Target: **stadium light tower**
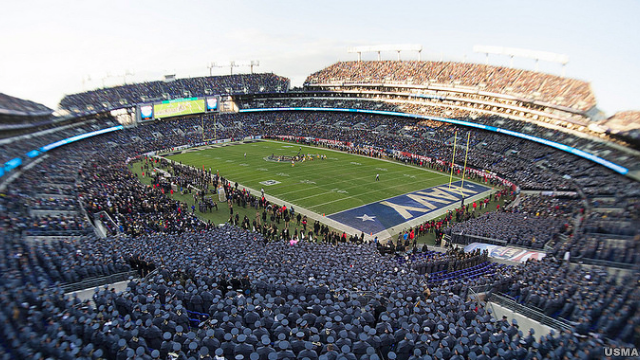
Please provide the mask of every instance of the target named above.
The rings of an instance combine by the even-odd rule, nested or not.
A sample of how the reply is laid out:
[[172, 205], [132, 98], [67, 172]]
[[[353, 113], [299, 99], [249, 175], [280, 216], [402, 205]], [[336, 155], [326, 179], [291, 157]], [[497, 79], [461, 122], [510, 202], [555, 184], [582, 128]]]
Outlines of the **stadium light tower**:
[[219, 68], [228, 67], [230, 70], [230, 74], [233, 75], [233, 67], [250, 67], [252, 75], [253, 73], [253, 68], [260, 65], [260, 62], [257, 60], [244, 60], [240, 61], [236, 60], [225, 62], [213, 62], [207, 66], [210, 71], [210, 76], [212, 76], [212, 68]]
[[124, 74], [122, 75], [123, 79], [124, 86], [125, 85], [127, 84], [127, 76], [135, 76], [135, 73], [130, 70], [126, 70]]
[[91, 82], [92, 80], [92, 79], [91, 75], [86, 75], [82, 76], [82, 88], [83, 92], [86, 91], [86, 86], [85, 86], [87, 82]]
[[217, 68], [228, 67], [230, 64], [230, 62], [221, 63], [213, 62], [206, 67], [208, 68], [210, 72], [210, 76], [212, 76], [212, 70], [213, 68]]
[[105, 80], [109, 79], [113, 77], [109, 71], [108, 73], [107, 71], [106, 76], [105, 76], [101, 78], [102, 82], [102, 87], [105, 88]]
[[260, 65], [259, 61], [255, 60], [256, 61], [252, 60], [250, 63], [251, 74], [253, 74], [253, 68], [254, 66], [258, 66]]
[[234, 67], [238, 67], [241, 65], [236, 64], [236, 62], [235, 61], [231, 61], [229, 66], [230, 68], [230, 75], [233, 75], [233, 69]]
[[420, 59], [421, 57], [422, 46], [415, 44], [401, 44], [399, 45], [389, 45], [367, 46], [361, 46], [349, 48], [348, 51], [350, 53], [357, 53], [358, 58], [358, 62], [362, 62], [362, 53], [369, 52], [376, 52], [378, 61], [381, 61], [381, 52], [397, 52], [397, 58], [399, 62], [400, 56], [401, 51], [413, 51], [418, 52]]
[[260, 64], [258, 60], [244, 60], [242, 61], [233, 61], [233, 62], [235, 65], [235, 67], [249, 67], [252, 75], [254, 66], [259, 66]]
[[502, 55], [506, 55], [510, 57], [510, 67], [513, 67], [513, 58], [515, 57], [526, 58], [535, 60], [535, 71], [538, 71], [538, 65], [540, 60], [548, 62], [558, 63], [562, 64], [562, 76], [565, 76], [565, 67], [569, 60], [568, 55], [542, 51], [537, 51], [526, 49], [493, 46], [475, 45], [473, 48], [474, 52], [479, 53], [484, 53], [486, 56], [486, 63], [488, 66], [488, 60], [489, 54]]

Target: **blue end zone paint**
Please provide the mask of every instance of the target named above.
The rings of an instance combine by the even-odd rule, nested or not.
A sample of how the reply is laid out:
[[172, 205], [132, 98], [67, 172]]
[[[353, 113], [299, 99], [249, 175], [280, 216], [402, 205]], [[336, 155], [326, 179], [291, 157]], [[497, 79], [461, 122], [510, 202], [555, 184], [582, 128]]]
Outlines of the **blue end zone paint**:
[[462, 188], [461, 181], [451, 183], [451, 187], [447, 184], [409, 193], [374, 203], [336, 213], [327, 217], [331, 219], [366, 233], [376, 233], [428, 214], [460, 201], [463, 195], [468, 198], [484, 192], [490, 190], [488, 187], [467, 181]]

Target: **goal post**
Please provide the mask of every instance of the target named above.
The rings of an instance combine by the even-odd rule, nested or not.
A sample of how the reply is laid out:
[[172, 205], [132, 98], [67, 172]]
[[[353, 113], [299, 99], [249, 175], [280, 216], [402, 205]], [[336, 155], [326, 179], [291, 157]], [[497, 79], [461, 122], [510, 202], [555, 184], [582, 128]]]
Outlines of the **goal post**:
[[209, 115], [210, 113], [213, 126], [213, 139], [206, 134], [206, 125], [212, 126], [209, 124], [205, 124], [205, 120], [208, 116], [202, 116], [201, 129], [202, 141], [205, 142], [213, 141], [218, 139], [217, 132], [218, 124], [217, 119], [219, 114], [231, 114], [238, 113], [239, 108], [231, 96], [227, 95], [216, 95], [214, 96], [207, 96], [205, 102], [206, 105], [205, 114]]

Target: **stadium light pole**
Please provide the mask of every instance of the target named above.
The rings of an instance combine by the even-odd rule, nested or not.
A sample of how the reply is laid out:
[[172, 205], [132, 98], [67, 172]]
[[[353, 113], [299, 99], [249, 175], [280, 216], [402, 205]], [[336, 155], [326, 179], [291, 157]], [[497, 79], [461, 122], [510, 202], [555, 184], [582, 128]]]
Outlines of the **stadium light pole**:
[[254, 66], [259, 66], [260, 64], [261, 63], [257, 60], [251, 60], [250, 62], [250, 66], [251, 74], [253, 74], [253, 70]]
[[210, 76], [212, 76], [212, 69], [215, 68], [221, 68], [226, 67], [230, 64], [225, 64], [213, 62], [211, 62], [210, 65], [206, 66], [209, 68], [210, 72]]
[[392, 45], [361, 46], [353, 47], [348, 49], [348, 53], [356, 53], [358, 57], [358, 62], [362, 62], [362, 52], [373, 52], [377, 53], [377, 60], [381, 62], [381, 52], [389, 52], [396, 51], [398, 55], [398, 62], [400, 59], [400, 51], [414, 51], [418, 52], [420, 58], [422, 49], [422, 45], [410, 44], [394, 44]]
[[229, 65], [230, 67], [230, 75], [233, 75], [233, 68], [235, 67], [239, 67], [240, 65], [240, 63], [235, 61], [231, 61]]
[[86, 82], [90, 82], [92, 80], [90, 75], [84, 75], [82, 78], [82, 86], [83, 92], [86, 91], [86, 87], [85, 86]]
[[473, 51], [477, 53], [484, 53], [486, 56], [486, 63], [488, 66], [488, 58], [489, 54], [504, 55], [511, 57], [511, 67], [513, 67], [513, 57], [532, 59], [535, 60], [535, 72], [539, 71], [539, 61], [543, 61], [562, 64], [563, 67], [562, 72], [564, 77], [564, 67], [569, 61], [569, 57], [564, 54], [553, 53], [544, 51], [538, 51], [527, 49], [504, 47], [496, 46], [474, 45]]
[[123, 84], [126, 85], [127, 83], [127, 76], [135, 76], [135, 73], [130, 70], [126, 70], [124, 74], [123, 75]]

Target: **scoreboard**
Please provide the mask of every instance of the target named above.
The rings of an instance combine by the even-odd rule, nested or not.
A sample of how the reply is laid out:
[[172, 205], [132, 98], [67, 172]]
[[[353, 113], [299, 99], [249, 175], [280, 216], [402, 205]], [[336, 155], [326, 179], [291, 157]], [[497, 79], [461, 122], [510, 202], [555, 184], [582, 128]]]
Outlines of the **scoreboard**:
[[139, 121], [147, 121], [155, 119], [160, 119], [194, 114], [207, 113], [215, 113], [224, 111], [225, 105], [220, 96], [209, 96], [205, 97], [197, 97], [168, 100], [150, 103], [146, 103], [138, 104]]

